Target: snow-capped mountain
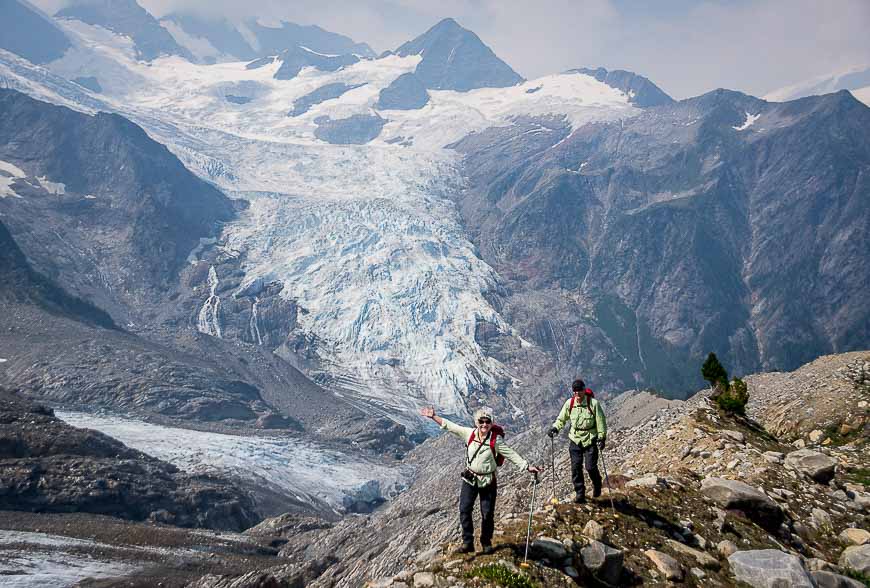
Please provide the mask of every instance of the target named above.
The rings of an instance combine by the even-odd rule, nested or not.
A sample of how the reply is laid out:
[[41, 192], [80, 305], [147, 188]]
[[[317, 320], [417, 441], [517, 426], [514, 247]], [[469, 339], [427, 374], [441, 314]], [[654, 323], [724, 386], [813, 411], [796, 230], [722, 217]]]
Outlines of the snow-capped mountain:
[[[524, 81], [473, 34], [449, 18], [394, 52], [374, 58], [352, 52], [333, 53], [298, 44], [257, 60], [205, 64], [168, 54], [143, 63], [135, 39], [74, 18], [58, 21], [74, 46], [43, 69], [7, 52], [0, 53], [0, 72], [6, 85], [76, 110], [111, 110], [134, 120], [194, 172], [246, 206], [192, 250], [173, 299], [160, 300], [158, 314], [192, 326], [212, 344], [239, 342], [272, 351], [345, 401], [417, 428], [416, 407], [426, 402], [458, 416], [484, 400], [516, 418], [558, 392], [557, 383], [583, 371], [611, 389], [650, 385], [688, 389], [695, 384], [688, 366], [718, 344], [739, 369], [784, 364], [862, 341], [860, 295], [846, 279], [841, 299], [850, 310], [840, 313], [830, 334], [810, 325], [794, 336], [797, 314], [783, 309], [764, 318], [765, 305], [801, 299], [768, 262], [784, 258], [767, 248], [743, 249], [751, 244], [786, 239], [787, 218], [757, 226], [746, 214], [759, 190], [774, 204], [785, 198], [750, 170], [790, 132], [805, 135], [824, 117], [850, 128], [865, 124], [859, 108], [840, 98], [773, 109], [755, 98], [718, 93], [676, 103], [650, 81], [629, 72], [590, 68]], [[721, 202], [731, 230], [715, 240], [704, 226], [704, 198]], [[837, 215], [819, 191], [806, 192], [811, 209]], [[670, 247], [659, 239], [674, 229], [673, 237], [700, 236]], [[807, 245], [793, 261], [796, 268], [818, 253]], [[131, 306], [132, 322], [147, 324], [154, 318]], [[839, 221], [826, 225], [832, 236], [853, 230]], [[848, 176], [855, 169], [851, 159], [830, 173]], [[688, 264], [686, 250], [714, 251]], [[849, 145], [858, 132], [840, 134], [837, 145]], [[727, 273], [733, 283], [724, 295], [718, 279]], [[793, 163], [787, 152], [771, 174]], [[93, 80], [103, 92], [89, 91], [82, 80]], [[741, 279], [761, 285], [755, 289], [740, 287]], [[752, 273], [759, 268], [770, 270], [764, 280]], [[729, 310], [706, 319], [711, 307]], [[541, 397], [521, 393], [543, 388]], [[637, 249], [653, 257], [634, 258]]]
[[138, 59], [151, 60], [162, 55], [176, 55], [189, 59], [193, 58], [192, 54], [177, 43], [152, 15], [145, 10], [134, 0], [73, 0], [57, 13], [56, 17], [75, 19], [90, 25], [99, 26], [116, 34], [125, 36], [132, 40]]
[[[507, 389], [517, 374], [483, 352], [475, 338], [478, 323], [485, 322], [524, 345], [489, 300], [499, 288], [498, 276], [476, 254], [450, 198], [464, 186], [456, 153], [444, 147], [475, 130], [507, 124], [516, 116], [567, 116], [572, 125], [635, 115], [627, 95], [583, 74], [556, 75], [506, 88], [469, 88], [494, 82], [488, 77], [475, 83], [468, 70], [451, 68], [474, 59], [482, 46], [451, 21], [443, 25], [457, 37], [438, 35], [433, 54], [453, 53], [445, 63], [463, 80], [460, 90], [430, 90], [428, 104], [416, 110], [375, 110], [382, 94], [399, 78], [415, 72], [426, 59], [412, 50], [332, 68], [302, 67], [291, 80], [275, 76], [287, 63], [279, 59], [254, 69], [241, 62], [201, 66], [173, 55], [144, 64], [124, 38], [108, 39], [103, 28], [63, 19], [67, 32], [76, 39], [77, 46], [50, 68], [64, 78], [96, 77], [103, 88], [100, 105], [61, 97], [69, 89], [41, 84], [43, 97], [81, 108], [111, 108], [132, 118], [177, 154], [190, 169], [221, 187], [229, 196], [250, 201], [250, 208], [224, 227], [223, 244], [244, 254], [244, 278], [234, 291], [241, 292], [254, 283], [282, 282], [282, 297], [295, 300], [306, 312], [299, 315], [299, 327], [316, 341], [308, 373], [329, 386], [381, 406], [392, 415], [408, 415], [421, 403], [435, 403], [448, 413], [465, 414], [468, 394]], [[202, 301], [205, 317], [199, 329], [220, 337], [218, 300], [232, 292]], [[313, 91], [338, 84], [348, 89], [335, 98], [311, 99]], [[215, 271], [210, 288], [220, 292], [226, 279]], [[375, 121], [376, 131], [363, 131], [365, 146], [352, 139]], [[295, 106], [302, 100], [308, 107], [303, 113]], [[32, 88], [33, 78], [20, 84]]]
[[859, 100], [870, 106], [870, 66], [864, 65], [852, 67], [830, 75], [813, 78], [771, 92], [763, 97], [767, 100], [777, 102], [787, 101], [809, 96], [831, 93], [843, 90], [848, 90]]

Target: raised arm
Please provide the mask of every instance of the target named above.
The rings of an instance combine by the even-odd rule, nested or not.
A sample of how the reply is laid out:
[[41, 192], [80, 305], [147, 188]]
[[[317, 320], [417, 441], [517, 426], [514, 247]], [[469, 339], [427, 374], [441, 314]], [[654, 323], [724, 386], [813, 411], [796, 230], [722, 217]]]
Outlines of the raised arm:
[[420, 409], [420, 414], [424, 417], [429, 418], [434, 421], [437, 425], [442, 426], [443, 424], [443, 419], [435, 414], [434, 407], [425, 407]]

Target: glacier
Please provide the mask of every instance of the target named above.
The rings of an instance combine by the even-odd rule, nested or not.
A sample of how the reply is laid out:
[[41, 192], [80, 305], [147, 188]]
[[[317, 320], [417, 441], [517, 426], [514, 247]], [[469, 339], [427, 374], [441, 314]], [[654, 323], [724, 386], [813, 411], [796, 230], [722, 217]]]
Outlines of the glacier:
[[[419, 63], [421, 56], [368, 58], [332, 73], [307, 67], [291, 80], [274, 79], [280, 60], [249, 71], [244, 63], [193, 64], [179, 57], [161, 57], [149, 63], [137, 61], [129, 40], [71, 19], [58, 21], [75, 44], [63, 57], [41, 69], [0, 51], [0, 76], [37, 97], [85, 111], [108, 110], [127, 116], [175, 153], [188, 168], [250, 206], [237, 220], [224, 226], [218, 245], [244, 254], [242, 291], [257, 280], [282, 282], [281, 296], [296, 300], [301, 309], [298, 326], [315, 340], [317, 360], [306, 374], [331, 390], [365, 404], [416, 430], [422, 425], [414, 415], [419, 405], [432, 404], [448, 415], [467, 415], [466, 399], [477, 391], [498, 389], [523, 378], [485, 353], [475, 340], [475, 325], [485, 320], [507, 335], [518, 336], [487, 299], [499, 286], [499, 275], [478, 257], [450, 197], [464, 189], [460, 157], [446, 146], [474, 132], [513, 124], [517, 117], [561, 116], [575, 128], [589, 121], [611, 121], [639, 114], [626, 94], [581, 73], [550, 75], [506, 88], [486, 88], [466, 92], [430, 91], [430, 100], [421, 110], [377, 110], [387, 121], [378, 137], [365, 145], [331, 145], [314, 137], [319, 117], [338, 119], [373, 114], [380, 91]], [[208, 275], [211, 292], [200, 308], [197, 323], [200, 332], [221, 337], [221, 304], [215, 293], [218, 279], [212, 267]], [[288, 116], [295, 100], [329, 83], [356, 87], [337, 98], [323, 101], [298, 116]], [[95, 76], [105, 91], [97, 95], [64, 80]], [[257, 333], [256, 313], [249, 328]]]

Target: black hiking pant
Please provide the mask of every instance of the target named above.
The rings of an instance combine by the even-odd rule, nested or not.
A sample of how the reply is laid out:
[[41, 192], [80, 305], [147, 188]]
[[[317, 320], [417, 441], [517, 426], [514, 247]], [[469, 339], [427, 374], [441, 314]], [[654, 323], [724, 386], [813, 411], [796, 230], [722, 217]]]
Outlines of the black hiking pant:
[[473, 545], [474, 539], [473, 509], [476, 498], [480, 497], [481, 523], [481, 530], [480, 541], [482, 546], [491, 545], [494, 529], [494, 516], [497, 492], [497, 483], [495, 480], [490, 484], [482, 489], [462, 481], [459, 506], [463, 543]]
[[583, 466], [591, 479], [595, 493], [600, 492], [602, 483], [601, 475], [598, 469], [598, 448], [594, 440], [587, 448], [572, 441], [569, 446], [569, 452], [571, 460], [572, 480], [575, 492], [581, 495], [585, 495], [585, 484], [583, 472]]

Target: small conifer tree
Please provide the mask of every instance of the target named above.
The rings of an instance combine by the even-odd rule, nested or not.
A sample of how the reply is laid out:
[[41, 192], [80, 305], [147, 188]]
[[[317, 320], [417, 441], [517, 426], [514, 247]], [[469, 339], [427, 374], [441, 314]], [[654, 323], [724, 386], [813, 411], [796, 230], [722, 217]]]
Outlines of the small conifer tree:
[[709, 382], [711, 388], [715, 388], [717, 383], [722, 383], [723, 387], [727, 389], [728, 376], [726, 371], [719, 361], [714, 352], [710, 352], [701, 369], [702, 377]]

